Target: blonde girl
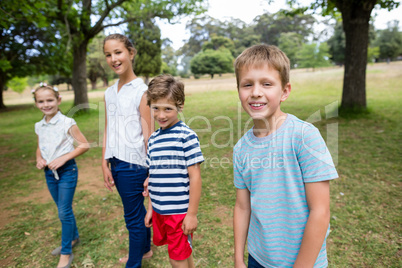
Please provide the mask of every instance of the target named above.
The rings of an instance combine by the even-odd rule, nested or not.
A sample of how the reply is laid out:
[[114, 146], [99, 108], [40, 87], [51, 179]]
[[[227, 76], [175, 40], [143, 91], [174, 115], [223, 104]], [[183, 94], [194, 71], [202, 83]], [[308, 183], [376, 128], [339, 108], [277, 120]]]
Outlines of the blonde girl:
[[[50, 85], [42, 84], [32, 92], [33, 94], [36, 106], [44, 115], [43, 119], [35, 124], [35, 131], [38, 136], [38, 145], [36, 153], [36, 167], [39, 169], [44, 169], [47, 185], [50, 193], [58, 209], [58, 213], [62, 228], [61, 237], [61, 245], [53, 250], [51, 254], [56, 256], [61, 255], [57, 268], [69, 268], [73, 260], [74, 256], [72, 252], [72, 247], [76, 246], [79, 242], [79, 236], [75, 218], [72, 208], [72, 203], [77, 183], [78, 173], [77, 166], [74, 158], [84, 153], [89, 149], [89, 145], [85, 137], [79, 129], [74, 119], [67, 117], [60, 112], [59, 107], [61, 100], [58, 90]], [[74, 141], [79, 145], [74, 147], [73, 143]]]

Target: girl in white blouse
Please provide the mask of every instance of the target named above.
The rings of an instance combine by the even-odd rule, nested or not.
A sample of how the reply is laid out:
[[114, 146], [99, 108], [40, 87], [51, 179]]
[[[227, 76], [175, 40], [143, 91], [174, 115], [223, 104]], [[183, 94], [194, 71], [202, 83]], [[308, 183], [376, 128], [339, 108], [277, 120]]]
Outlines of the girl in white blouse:
[[[32, 91], [37, 108], [41, 110], [44, 115], [43, 119], [35, 124], [35, 131], [38, 136], [38, 147], [36, 152], [37, 168], [44, 170], [48, 188], [51, 195], [58, 208], [58, 213], [62, 228], [61, 236], [62, 240], [60, 246], [53, 250], [52, 255], [61, 255], [57, 267], [70, 268], [74, 256], [72, 252], [72, 247], [76, 246], [79, 242], [79, 237], [74, 214], [72, 208], [72, 203], [77, 183], [78, 175], [77, 165], [74, 158], [84, 153], [89, 149], [89, 145], [85, 137], [79, 129], [74, 119], [67, 117], [60, 112], [58, 107], [62, 101], [57, 88], [42, 83], [39, 87]], [[74, 147], [74, 141], [78, 146]]]
[[103, 147], [102, 167], [105, 187], [111, 191], [115, 184], [123, 203], [126, 226], [129, 232], [129, 252], [128, 257], [121, 258], [119, 262], [126, 263], [126, 267], [141, 267], [142, 259], [150, 258], [153, 253], [150, 247], [151, 232], [150, 228], [146, 228], [144, 222], [146, 211], [143, 204], [144, 200], [142, 193], [144, 189], [143, 184], [148, 175], [148, 167], [146, 161], [146, 145], [149, 137], [154, 129], [151, 119], [150, 109], [147, 105], [146, 94], [147, 87], [142, 80], [136, 76], [133, 70], [133, 65], [136, 49], [126, 36], [119, 34], [112, 34], [105, 38], [103, 47], [106, 60], [110, 68], [119, 76], [119, 80], [105, 91], [105, 127]]

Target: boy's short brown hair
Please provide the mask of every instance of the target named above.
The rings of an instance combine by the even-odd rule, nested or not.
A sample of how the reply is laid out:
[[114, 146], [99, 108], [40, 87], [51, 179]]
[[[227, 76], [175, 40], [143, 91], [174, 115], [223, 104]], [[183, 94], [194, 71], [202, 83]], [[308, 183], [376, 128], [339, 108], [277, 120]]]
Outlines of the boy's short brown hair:
[[244, 68], [257, 67], [261, 67], [265, 65], [278, 71], [279, 72], [282, 85], [283, 88], [289, 81], [290, 66], [290, 62], [288, 58], [285, 53], [281, 51], [278, 47], [271, 45], [262, 44], [258, 45], [255, 45], [244, 50], [236, 59], [234, 63], [237, 85], [238, 90], [239, 88], [239, 81], [240, 71]]
[[168, 98], [173, 101], [178, 109], [181, 109], [184, 104], [185, 99], [184, 88], [184, 84], [180, 81], [176, 79], [172, 76], [167, 74], [163, 74], [158, 76], [151, 80], [148, 86], [147, 95], [147, 105], [150, 106], [151, 102], [155, 102], [159, 99]]

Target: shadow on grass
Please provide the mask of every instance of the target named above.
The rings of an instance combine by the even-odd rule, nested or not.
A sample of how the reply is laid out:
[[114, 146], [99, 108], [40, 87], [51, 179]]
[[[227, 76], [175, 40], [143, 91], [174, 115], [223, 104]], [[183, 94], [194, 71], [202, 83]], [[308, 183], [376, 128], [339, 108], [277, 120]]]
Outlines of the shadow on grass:
[[372, 109], [370, 108], [365, 108], [357, 107], [347, 108], [340, 106], [339, 107], [339, 117], [343, 118], [344, 119], [370, 119], [374, 113]]
[[32, 104], [28, 104], [12, 105], [6, 106], [6, 108], [0, 109], [0, 113], [12, 112], [13, 111], [18, 111], [32, 109], [32, 107], [35, 107], [33, 103]]

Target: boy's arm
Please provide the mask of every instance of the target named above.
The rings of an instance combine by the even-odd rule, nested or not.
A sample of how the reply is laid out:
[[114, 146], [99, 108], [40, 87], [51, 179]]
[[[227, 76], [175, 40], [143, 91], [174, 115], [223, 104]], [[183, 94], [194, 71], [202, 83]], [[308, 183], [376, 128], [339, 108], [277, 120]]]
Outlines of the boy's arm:
[[234, 211], [234, 233], [235, 255], [235, 267], [237, 268], [242, 267], [246, 267], [244, 261], [244, 256], [245, 246], [247, 238], [250, 219], [251, 212], [250, 193], [248, 189], [236, 189], [236, 201]]
[[145, 226], [148, 228], [152, 227], [152, 216], [153, 210], [152, 206], [151, 199], [152, 198], [148, 197], [148, 207], [146, 215], [144, 220], [145, 222]]
[[307, 202], [309, 209], [309, 217], [305, 229], [300, 249], [296, 260], [293, 267], [313, 267], [324, 241], [330, 220], [330, 204], [329, 181], [322, 181], [320, 182], [305, 183], [306, 195]]
[[78, 144], [78, 145], [73, 151], [62, 156], [57, 158], [50, 163], [48, 165], [49, 169], [56, 170], [65, 164], [67, 161], [79, 156], [89, 150], [90, 146], [88, 142], [85, 137], [79, 129], [77, 125], [72, 125], [69, 130], [69, 133], [74, 139]]
[[187, 214], [183, 221], [182, 228], [185, 235], [188, 235], [196, 231], [198, 222], [197, 217], [198, 208], [201, 195], [202, 184], [201, 177], [200, 167], [200, 163], [198, 163], [188, 167], [188, 171], [190, 182], [190, 190], [189, 205], [188, 209]]

